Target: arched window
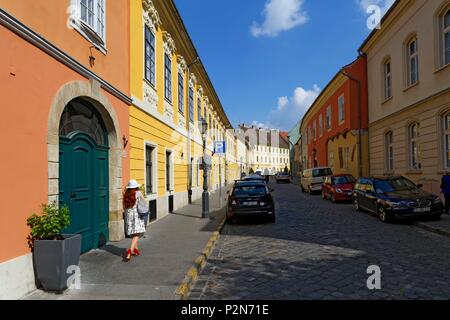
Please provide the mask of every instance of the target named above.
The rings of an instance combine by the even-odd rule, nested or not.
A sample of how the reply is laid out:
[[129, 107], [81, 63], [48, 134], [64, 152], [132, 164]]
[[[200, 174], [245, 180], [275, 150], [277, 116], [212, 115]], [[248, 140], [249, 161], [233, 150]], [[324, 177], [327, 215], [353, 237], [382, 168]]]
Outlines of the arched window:
[[418, 43], [417, 38], [413, 38], [408, 42], [406, 47], [407, 65], [407, 86], [411, 86], [417, 83], [419, 79], [419, 62], [418, 47]]
[[88, 135], [96, 142], [98, 146], [107, 146], [108, 144], [106, 129], [99, 113], [95, 109], [95, 108], [85, 101], [80, 99], [74, 99], [65, 108], [61, 117], [59, 129], [59, 136], [69, 138], [74, 134], [78, 132], [82, 132]]
[[394, 170], [394, 159], [393, 152], [394, 144], [393, 137], [393, 133], [392, 131], [385, 133], [385, 147], [386, 165], [386, 169], [389, 173], [390, 172]]
[[390, 99], [392, 96], [392, 78], [391, 61], [392, 60], [388, 59], [384, 62], [383, 66], [384, 78], [384, 94], [385, 100]]
[[408, 129], [409, 153], [410, 168], [413, 169], [421, 169], [420, 156], [420, 148], [419, 141], [420, 131], [419, 133], [420, 125], [417, 123], [415, 123], [410, 125]]
[[444, 159], [444, 164], [447, 169], [449, 169], [450, 167], [450, 112], [448, 112], [443, 118], [443, 128], [444, 146], [443, 151], [444, 149], [444, 155], [443, 153]]

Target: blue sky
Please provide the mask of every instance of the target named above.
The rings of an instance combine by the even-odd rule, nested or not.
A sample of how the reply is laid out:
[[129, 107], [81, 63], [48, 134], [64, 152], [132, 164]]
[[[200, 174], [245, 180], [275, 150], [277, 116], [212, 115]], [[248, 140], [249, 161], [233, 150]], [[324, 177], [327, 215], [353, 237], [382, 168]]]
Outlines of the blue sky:
[[365, 11], [369, 5], [378, 5], [384, 13], [394, 0], [203, 0], [174, 0], [232, 124], [236, 126], [240, 123], [257, 124], [289, 131], [301, 118], [304, 113], [320, 92], [340, 68], [357, 58], [357, 49], [371, 31], [366, 25], [370, 14]]

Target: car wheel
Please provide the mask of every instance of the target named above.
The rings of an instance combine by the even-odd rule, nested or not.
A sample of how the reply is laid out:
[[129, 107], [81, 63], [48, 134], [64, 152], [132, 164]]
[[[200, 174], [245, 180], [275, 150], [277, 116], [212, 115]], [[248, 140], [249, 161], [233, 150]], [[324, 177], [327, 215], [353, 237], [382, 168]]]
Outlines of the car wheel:
[[385, 209], [384, 206], [378, 206], [377, 212], [378, 210], [378, 216], [381, 221], [385, 223], [388, 223], [389, 221], [389, 219]]
[[359, 204], [359, 200], [356, 198], [354, 198], [353, 202], [353, 206], [356, 211], [361, 211], [361, 208]]

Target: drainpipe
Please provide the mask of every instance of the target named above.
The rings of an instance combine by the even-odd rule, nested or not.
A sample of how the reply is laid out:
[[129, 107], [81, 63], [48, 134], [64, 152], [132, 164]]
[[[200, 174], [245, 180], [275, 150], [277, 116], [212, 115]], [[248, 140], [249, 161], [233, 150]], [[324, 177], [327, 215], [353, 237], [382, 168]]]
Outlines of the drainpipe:
[[341, 70], [341, 74], [345, 76], [351, 80], [357, 83], [358, 87], [358, 136], [357, 140], [358, 148], [358, 171], [359, 177], [362, 177], [363, 173], [362, 166], [362, 147], [361, 143], [362, 127], [361, 96], [361, 88], [362, 88], [360, 80], [349, 74], [344, 70]]

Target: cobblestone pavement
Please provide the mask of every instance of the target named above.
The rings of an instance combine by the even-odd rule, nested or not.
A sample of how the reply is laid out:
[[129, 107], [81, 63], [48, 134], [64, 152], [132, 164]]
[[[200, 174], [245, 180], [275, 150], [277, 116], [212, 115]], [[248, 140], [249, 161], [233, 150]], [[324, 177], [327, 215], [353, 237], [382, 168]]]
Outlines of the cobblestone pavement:
[[[409, 223], [384, 224], [372, 215], [354, 211], [351, 204], [333, 204], [316, 196], [302, 194], [299, 187], [292, 185], [272, 185], [275, 189], [274, 195], [277, 202], [277, 224], [270, 224], [250, 222], [225, 226], [220, 239], [190, 295], [189, 299], [254, 299], [258, 300], [337, 299], [450, 299], [450, 239], [420, 229]], [[370, 291], [367, 287], [367, 267], [377, 264], [381, 269], [381, 290]]]

